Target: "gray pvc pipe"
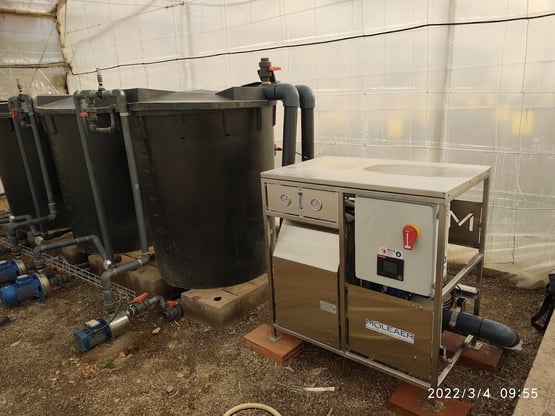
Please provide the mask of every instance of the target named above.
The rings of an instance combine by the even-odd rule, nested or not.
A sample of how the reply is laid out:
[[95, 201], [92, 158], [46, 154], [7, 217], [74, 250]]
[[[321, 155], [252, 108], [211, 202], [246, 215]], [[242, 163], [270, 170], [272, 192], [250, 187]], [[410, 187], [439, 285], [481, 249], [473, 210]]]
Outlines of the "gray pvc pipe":
[[281, 100], [284, 106], [283, 142], [282, 161], [282, 166], [286, 166], [295, 163], [296, 147], [297, 115], [300, 104], [299, 92], [296, 87], [290, 84], [271, 84], [267, 85], [263, 85], [263, 90], [265, 98], [269, 100]]
[[[35, 210], [35, 217], [40, 217], [40, 208], [37, 193], [30, 168], [27, 153], [23, 141], [20, 125], [14, 117], [13, 122], [19, 149], [22, 157], [22, 161], [25, 173], [27, 178], [27, 182], [30, 190], [34, 208]], [[11, 97], [8, 101], [9, 108], [13, 111], [17, 111], [16, 107], [14, 103], [18, 97]]]
[[80, 237], [73, 239], [64, 240], [46, 244], [42, 244], [35, 247], [33, 251], [33, 262], [36, 268], [40, 268], [44, 267], [40, 257], [41, 253], [47, 251], [55, 249], [89, 242], [94, 244], [96, 248], [103, 260], [103, 266], [106, 270], [111, 264], [111, 260], [100, 240], [96, 235], [90, 235], [88, 236]]
[[[9, 225], [7, 230], [8, 238], [13, 250], [16, 250], [17, 242], [16, 233], [17, 229], [29, 226], [33, 229], [34, 225], [50, 221], [56, 218], [57, 212], [52, 190], [48, 174], [44, 155], [37, 126], [32, 99], [28, 94], [20, 94], [19, 99], [26, 104], [28, 113], [33, 131], [34, 139], [42, 175], [48, 203], [49, 215]], [[16, 129], [16, 133], [19, 126], [14, 121], [14, 126]], [[14, 98], [12, 97], [11, 105], [13, 105]], [[18, 138], [21, 138], [20, 133]]]
[[148, 263], [155, 255], [148, 251], [148, 245], [142, 200], [134, 152], [132, 144], [131, 131], [129, 125], [129, 114], [127, 104], [127, 97], [123, 90], [101, 90], [97, 91], [88, 91], [80, 92], [80, 97], [101, 98], [115, 98], [120, 117], [126, 152], [136, 215], [141, 252], [141, 258], [128, 263], [105, 271], [101, 276], [101, 280], [103, 288], [104, 306], [108, 313], [114, 312], [116, 304], [114, 298], [111, 283], [112, 278], [124, 272], [134, 270]]
[[27, 221], [33, 218], [29, 215], [22, 215], [20, 216], [10, 216], [5, 218], [1, 218], [0, 220], [0, 224], [17, 223], [15, 222]]
[[47, 169], [46, 162], [41, 142], [40, 141], [40, 135], [37, 124], [32, 99], [29, 95], [25, 94], [23, 96], [23, 101], [27, 106], [36, 149], [42, 174], [46, 194], [50, 213], [56, 214], [56, 208], [51, 184]]
[[115, 303], [112, 287], [112, 278], [122, 273], [134, 270], [148, 263], [154, 255], [151, 253], [143, 253], [140, 258], [128, 263], [104, 271], [100, 278], [103, 287], [104, 307], [108, 313], [113, 313], [116, 307], [116, 301]]
[[[453, 318], [454, 311], [450, 310], [443, 312], [443, 327], [447, 329], [451, 328], [458, 332], [468, 335], [474, 335], [487, 341], [505, 348], [517, 350], [521, 348], [521, 342], [519, 334], [516, 331], [504, 324], [475, 315], [464, 312], [459, 312], [457, 317]], [[450, 321], [454, 318], [454, 323]]]
[[299, 93], [301, 113], [301, 142], [302, 148], [301, 152], [302, 156], [302, 161], [308, 160], [314, 158], [314, 119], [315, 97], [311, 88], [305, 85], [297, 85], [295, 86]]
[[82, 110], [81, 107], [81, 100], [91, 95], [90, 91], [77, 91], [73, 94], [73, 98], [80, 139], [84, 157], [96, 211], [103, 243], [111, 261], [113, 261], [113, 251], [109, 231], [107, 225], [106, 215], [102, 201], [101, 192], [98, 185], [90, 152], [87, 128], [84, 127], [82, 118], [80, 115]]

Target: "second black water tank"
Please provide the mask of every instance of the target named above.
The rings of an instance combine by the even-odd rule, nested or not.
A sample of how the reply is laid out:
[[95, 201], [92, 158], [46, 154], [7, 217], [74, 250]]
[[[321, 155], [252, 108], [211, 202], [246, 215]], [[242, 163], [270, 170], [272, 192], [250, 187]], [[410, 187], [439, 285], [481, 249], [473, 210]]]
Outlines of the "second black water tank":
[[[90, 235], [102, 237], [82, 147], [72, 96], [37, 96], [36, 111], [48, 135], [56, 167], [71, 223], [74, 236], [79, 237]], [[112, 248], [114, 253], [133, 251], [140, 248], [126, 153], [121, 129], [118, 127], [114, 133], [106, 134], [89, 132], [89, 148], [103, 207], [106, 214], [106, 222]], [[110, 113], [113, 109], [114, 101], [100, 101], [98, 111], [98, 127], [110, 127]]]
[[275, 103], [265, 100], [260, 87], [239, 87], [217, 93], [206, 91], [146, 93], [143, 89], [128, 94], [133, 134], [133, 144], [140, 177], [140, 186], [145, 202], [158, 264], [163, 279], [170, 285], [181, 288], [212, 288], [232, 285], [250, 280], [266, 271], [264, 230], [261, 197], [260, 172], [273, 168], [274, 152], [273, 128]]

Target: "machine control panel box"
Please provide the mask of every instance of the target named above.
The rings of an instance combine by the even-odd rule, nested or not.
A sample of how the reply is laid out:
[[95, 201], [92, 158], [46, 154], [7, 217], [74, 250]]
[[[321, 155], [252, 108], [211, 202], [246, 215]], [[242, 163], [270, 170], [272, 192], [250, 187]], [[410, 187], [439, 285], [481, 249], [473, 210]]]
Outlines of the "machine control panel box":
[[360, 279], [424, 296], [433, 296], [436, 261], [437, 233], [437, 214], [434, 206], [415, 203], [360, 197], [355, 197], [355, 275]]

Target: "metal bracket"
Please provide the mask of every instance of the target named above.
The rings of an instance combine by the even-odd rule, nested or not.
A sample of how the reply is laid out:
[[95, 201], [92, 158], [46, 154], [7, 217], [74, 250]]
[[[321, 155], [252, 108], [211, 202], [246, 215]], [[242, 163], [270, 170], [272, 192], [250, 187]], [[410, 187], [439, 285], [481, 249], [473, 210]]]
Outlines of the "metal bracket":
[[473, 340], [467, 347], [468, 348], [472, 349], [476, 351], [478, 351], [483, 347], [483, 343], [478, 341]]

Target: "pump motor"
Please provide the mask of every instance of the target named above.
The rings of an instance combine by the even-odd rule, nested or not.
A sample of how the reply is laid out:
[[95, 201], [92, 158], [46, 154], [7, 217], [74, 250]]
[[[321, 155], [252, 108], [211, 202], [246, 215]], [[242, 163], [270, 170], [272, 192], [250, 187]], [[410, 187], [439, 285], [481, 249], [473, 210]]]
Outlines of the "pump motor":
[[76, 346], [79, 351], [84, 352], [93, 348], [97, 345], [105, 341], [113, 339], [127, 331], [130, 323], [128, 315], [124, 312], [121, 312], [108, 320], [102, 317], [85, 322], [85, 327], [81, 330], [74, 332], [74, 341]]
[[0, 289], [0, 301], [6, 306], [13, 306], [18, 305], [29, 299], [37, 299], [39, 303], [43, 302], [45, 297], [50, 291], [50, 283], [47, 277], [42, 274], [33, 273], [29, 275], [22, 275], [17, 277], [14, 283]]
[[15, 259], [7, 261], [0, 261], [0, 286], [15, 281], [17, 277], [26, 273], [28, 269], [25, 263], [20, 260]]
[[61, 286], [69, 282], [71, 277], [62, 270], [52, 267], [42, 273], [35, 273], [18, 276], [12, 284], [0, 288], [0, 302], [7, 306], [16, 306], [29, 299], [37, 299], [39, 303], [42, 303], [53, 287]]

